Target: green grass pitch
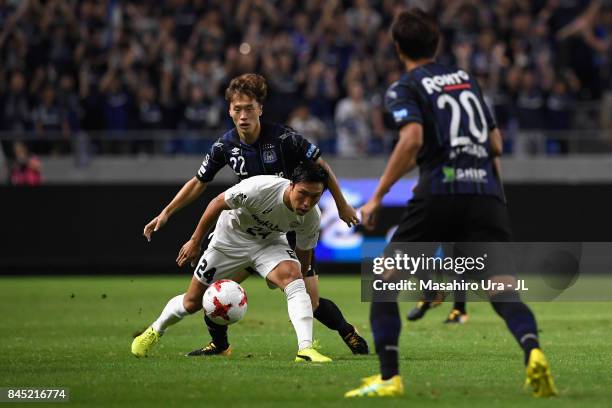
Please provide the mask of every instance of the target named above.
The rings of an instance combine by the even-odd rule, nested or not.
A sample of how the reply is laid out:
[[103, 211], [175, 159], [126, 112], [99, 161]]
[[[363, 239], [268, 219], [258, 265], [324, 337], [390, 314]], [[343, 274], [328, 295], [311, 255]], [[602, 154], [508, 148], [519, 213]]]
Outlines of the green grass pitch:
[[[251, 279], [244, 284], [249, 297], [249, 310], [244, 320], [230, 328], [230, 340], [235, 351], [230, 358], [187, 358], [182, 354], [204, 343], [207, 338], [201, 315], [190, 316], [167, 332], [149, 358], [137, 359], [130, 354], [131, 334], [154, 320], [168, 299], [186, 289], [190, 277], [36, 277], [0, 279], [0, 387], [69, 387], [71, 394], [70, 406], [150, 406], [234, 407], [239, 406], [348, 406], [342, 394], [358, 384], [360, 378], [378, 372], [376, 355], [353, 357], [337, 335], [316, 322], [314, 335], [322, 344], [322, 352], [335, 360], [327, 365], [294, 364], [295, 336], [287, 316], [285, 296], [279, 291], [270, 291], [261, 279]], [[521, 351], [500, 320], [486, 303], [468, 304], [470, 320], [466, 325], [448, 327], [441, 323], [450, 306], [446, 304], [429, 312], [424, 320], [414, 323], [404, 322], [401, 340], [401, 368], [407, 392], [404, 398], [383, 400], [370, 398], [351, 402], [351, 406], [459, 407], [502, 406], [566, 407], [575, 406], [609, 406], [612, 402], [612, 310], [609, 303], [531, 303], [538, 319], [543, 347], [550, 361], [560, 394], [559, 398], [537, 401], [522, 389], [524, 374]], [[372, 344], [368, 318], [368, 304], [359, 303], [359, 278], [323, 276], [320, 282], [321, 294], [336, 301], [347, 317]], [[413, 305], [404, 303], [401, 307], [402, 316]]]

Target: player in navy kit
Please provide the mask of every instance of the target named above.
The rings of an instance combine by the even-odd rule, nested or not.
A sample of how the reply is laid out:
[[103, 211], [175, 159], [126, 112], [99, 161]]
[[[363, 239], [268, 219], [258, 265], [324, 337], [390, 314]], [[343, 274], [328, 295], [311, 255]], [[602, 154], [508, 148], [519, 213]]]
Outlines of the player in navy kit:
[[[310, 161], [320, 164], [329, 174], [329, 189], [337, 205], [339, 217], [350, 226], [359, 223], [355, 210], [345, 201], [336, 178], [326, 162], [322, 158], [319, 148], [288, 127], [278, 124], [260, 123], [260, 117], [263, 112], [263, 104], [267, 91], [267, 87], [264, 77], [254, 74], [245, 74], [231, 80], [225, 95], [229, 105], [229, 113], [236, 127], [221, 136], [213, 145], [204, 160], [195, 177], [188, 181], [161, 213], [145, 226], [144, 235], [150, 240], [152, 233], [160, 229], [174, 213], [192, 202], [201, 195], [220, 169], [228, 164], [240, 180], [257, 175], [276, 175], [287, 178], [292, 176], [294, 170], [301, 162]], [[355, 328], [345, 320], [340, 310], [332, 300], [318, 296], [318, 278], [313, 267], [305, 278], [306, 285], [313, 305], [314, 317], [327, 327], [338, 332], [351, 351], [356, 354], [368, 354], [368, 343], [357, 332]], [[231, 350], [227, 335], [227, 326], [217, 325], [205, 316], [205, 321], [212, 339], [208, 345], [188, 353], [188, 356], [229, 355]], [[294, 246], [294, 235], [287, 234], [288, 239]], [[242, 276], [249, 276], [247, 270]]]
[[[479, 85], [468, 73], [460, 69], [437, 64], [434, 60], [440, 36], [436, 22], [424, 12], [416, 10], [399, 12], [390, 28], [396, 49], [406, 70], [400, 80], [390, 86], [386, 95], [386, 105], [399, 130], [399, 139], [373, 196], [362, 208], [362, 222], [367, 227], [373, 227], [384, 196], [395, 182], [406, 173], [418, 166], [420, 180], [392, 239], [392, 243], [411, 242], [474, 242], [507, 242], [512, 239], [499, 172], [499, 156], [502, 150], [501, 135], [483, 100]], [[533, 389], [534, 396], [545, 397], [557, 394], [548, 364], [540, 348], [537, 327], [533, 313], [520, 299], [515, 289], [488, 292], [492, 306], [504, 321], [524, 352], [526, 366], [527, 382]], [[370, 318], [381, 369], [380, 375], [365, 378], [360, 387], [346, 393], [346, 397], [403, 395], [404, 390], [398, 367], [398, 343], [401, 325], [397, 302], [375, 302], [371, 304]], [[497, 268], [491, 268], [489, 280], [503, 284], [516, 283], [516, 277]], [[389, 269], [386, 276], [394, 276], [394, 271]]]

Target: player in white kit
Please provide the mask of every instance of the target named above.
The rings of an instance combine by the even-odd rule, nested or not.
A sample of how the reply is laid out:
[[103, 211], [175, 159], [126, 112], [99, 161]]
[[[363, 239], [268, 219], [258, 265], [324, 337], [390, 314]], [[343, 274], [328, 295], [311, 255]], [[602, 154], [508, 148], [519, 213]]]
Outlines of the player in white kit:
[[[209, 203], [192, 237], [180, 250], [177, 263], [181, 266], [188, 262], [193, 264], [200, 252], [205, 235], [212, 225], [217, 220], [213, 239], [199, 261], [187, 292], [170, 300], [157, 320], [132, 342], [132, 353], [138, 357], [145, 356], [169, 326], [178, 322], [186, 315], [195, 313], [202, 308], [202, 296], [209, 285], [218, 280], [238, 277], [235, 273], [251, 267], [270, 284], [286, 292], [289, 316], [297, 335], [298, 345], [297, 361], [327, 362], [332, 360], [317, 352], [312, 346], [313, 310], [302, 276], [310, 266], [311, 249], [317, 244], [320, 221], [320, 211], [316, 205], [327, 186], [328, 176], [323, 168], [311, 162], [304, 162], [296, 168], [291, 180], [267, 175], [251, 177], [230, 188]], [[291, 249], [286, 238], [287, 231], [295, 231], [297, 239], [296, 252]]]

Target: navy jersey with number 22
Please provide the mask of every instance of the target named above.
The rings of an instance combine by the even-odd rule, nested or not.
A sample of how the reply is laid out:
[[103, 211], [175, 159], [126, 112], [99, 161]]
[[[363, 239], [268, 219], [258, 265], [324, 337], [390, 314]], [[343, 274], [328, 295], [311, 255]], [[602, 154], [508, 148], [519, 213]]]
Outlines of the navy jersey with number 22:
[[304, 138], [289, 127], [278, 124], [270, 124], [262, 123], [260, 136], [256, 142], [250, 145], [242, 142], [235, 128], [227, 132], [214, 143], [199, 169], [196, 176], [201, 182], [210, 182], [221, 168], [228, 164], [240, 180], [259, 175], [276, 175], [286, 178], [290, 178], [295, 168], [302, 162], [307, 160], [316, 161], [320, 156], [319, 148]]
[[490, 145], [489, 132], [497, 126], [483, 99], [481, 91], [476, 81], [465, 71], [435, 63], [429, 63], [407, 72], [387, 90], [385, 99], [386, 107], [392, 116], [398, 129], [411, 122], [421, 123], [423, 130], [423, 145], [417, 156], [417, 164], [419, 168], [419, 181], [415, 191], [415, 197], [421, 197], [433, 194], [477, 194], [492, 195], [504, 199], [500, 179], [494, 170]]

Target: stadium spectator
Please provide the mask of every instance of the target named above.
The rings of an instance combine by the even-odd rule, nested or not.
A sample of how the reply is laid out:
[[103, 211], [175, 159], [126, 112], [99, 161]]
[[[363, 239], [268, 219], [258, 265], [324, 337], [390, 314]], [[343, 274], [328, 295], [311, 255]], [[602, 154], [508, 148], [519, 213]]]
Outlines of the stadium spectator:
[[212, 143], [202, 140], [202, 132], [206, 129], [215, 129], [219, 127], [222, 121], [223, 107], [223, 102], [217, 97], [213, 100], [206, 100], [203, 86], [195, 86], [191, 88], [189, 100], [184, 107], [182, 119], [180, 126], [182, 130], [180, 138], [174, 140], [170, 147], [170, 151], [175, 153], [179, 152], [184, 153], [204, 153]]
[[206, 128], [215, 129], [219, 124], [221, 120], [222, 108], [222, 102], [217, 99], [219, 98], [215, 96], [215, 100], [209, 100], [205, 98], [203, 87], [197, 86], [191, 89], [190, 98], [184, 110], [184, 126], [188, 129], [194, 131], [200, 131]]
[[275, 55], [270, 53], [265, 53], [263, 57], [263, 69], [264, 75], [268, 78], [269, 89], [269, 93], [266, 104], [266, 120], [274, 122], [285, 122], [290, 114], [299, 102], [300, 98], [298, 91], [300, 85], [300, 81], [297, 74], [294, 69], [294, 63], [292, 55], [289, 51], [283, 51]]
[[517, 98], [517, 107], [519, 122], [522, 129], [537, 129], [541, 128], [544, 121], [544, 108], [545, 102], [543, 89], [538, 85], [539, 81], [536, 79], [534, 71], [527, 70], [523, 72]]
[[17, 186], [35, 186], [41, 184], [42, 181], [41, 166], [40, 160], [35, 156], [31, 155], [26, 145], [20, 141], [16, 141], [13, 145], [13, 150], [14, 158], [10, 173], [10, 184]]
[[522, 155], [527, 154], [533, 154], [544, 151], [544, 136], [541, 130], [545, 125], [545, 98], [544, 91], [540, 86], [533, 70], [524, 70], [521, 75], [520, 82], [516, 96], [516, 111], [518, 118], [519, 127], [521, 131], [519, 136], [516, 141], [516, 148], [515, 152]]
[[321, 144], [328, 135], [328, 130], [325, 125], [324, 122], [315, 116], [311, 115], [308, 106], [303, 104], [297, 107], [292, 113], [288, 124], [300, 134], [313, 143], [321, 148]]
[[306, 88], [305, 95], [311, 111], [313, 115], [317, 116], [325, 121], [332, 121], [334, 114], [334, 104], [339, 95], [339, 89], [336, 80], [336, 69], [332, 67], [326, 67], [321, 61], [314, 61], [308, 68], [306, 83]]
[[114, 72], [109, 71], [102, 80], [100, 84], [100, 90], [103, 95], [104, 99], [103, 105], [106, 129], [113, 131], [124, 131], [128, 129], [128, 123], [130, 116], [130, 94], [118, 76]]
[[360, 83], [354, 82], [348, 85], [348, 96], [339, 102], [336, 109], [335, 120], [337, 128], [337, 154], [344, 157], [354, 157], [363, 156], [367, 151], [370, 136], [372, 131], [370, 119], [371, 111], [371, 105], [364, 98], [364, 90]]
[[138, 97], [138, 117], [139, 121], [138, 126], [143, 129], [152, 130], [157, 130], [162, 129], [164, 124], [163, 111], [156, 98], [156, 89], [149, 84], [147, 84], [139, 90]]
[[57, 100], [55, 88], [51, 86], [46, 86], [43, 90], [41, 101], [34, 110], [32, 115], [36, 133], [38, 137], [34, 146], [37, 152], [43, 154], [53, 153], [55, 154], [68, 151], [70, 132], [67, 112], [60, 106]]
[[10, 77], [10, 82], [9, 87], [4, 96], [1, 100], [2, 104], [2, 118], [0, 125], [2, 130], [14, 132], [23, 132], [28, 129], [31, 115], [29, 99], [25, 85], [25, 77], [22, 72], [16, 71]]
[[[554, 82], [551, 90], [546, 99], [547, 123], [547, 129], [552, 131], [563, 132], [570, 128], [572, 119], [573, 105], [574, 100], [566, 82], [557, 77]], [[567, 153], [568, 149], [568, 142], [564, 134], [560, 134], [561, 137], [555, 137], [556, 133], [553, 132], [551, 136], [547, 140], [547, 151], [550, 153]]]
[[367, 38], [374, 36], [381, 24], [382, 19], [379, 13], [371, 7], [369, 0], [355, 0], [353, 6], [346, 11], [346, 17], [348, 25], [353, 32], [358, 36], [363, 36]]
[[57, 100], [60, 107], [65, 114], [69, 129], [71, 133], [77, 132], [80, 128], [80, 120], [82, 116], [82, 112], [80, 104], [79, 96], [75, 88], [75, 79], [69, 74], [65, 74], [60, 77], [58, 88]]

